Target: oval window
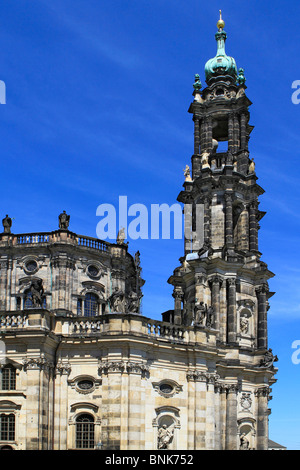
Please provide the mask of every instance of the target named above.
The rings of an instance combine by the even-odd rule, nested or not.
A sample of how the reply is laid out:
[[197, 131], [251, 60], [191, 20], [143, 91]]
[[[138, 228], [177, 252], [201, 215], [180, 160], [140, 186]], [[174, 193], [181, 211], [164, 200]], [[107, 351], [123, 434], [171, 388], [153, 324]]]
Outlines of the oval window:
[[85, 379], [83, 380], [82, 380], [77, 383], [77, 387], [82, 390], [89, 390], [93, 388], [94, 384], [92, 380]]

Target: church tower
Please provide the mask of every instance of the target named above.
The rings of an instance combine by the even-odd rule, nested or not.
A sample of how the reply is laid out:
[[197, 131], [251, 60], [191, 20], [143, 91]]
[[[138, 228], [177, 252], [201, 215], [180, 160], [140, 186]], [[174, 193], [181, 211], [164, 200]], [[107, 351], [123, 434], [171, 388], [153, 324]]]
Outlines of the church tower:
[[[250, 382], [267, 386], [274, 382], [273, 378], [274, 372], [273, 363], [276, 359], [268, 345], [267, 314], [269, 308], [268, 301], [273, 294], [269, 290], [268, 281], [273, 275], [262, 260], [258, 245], [259, 222], [265, 214], [259, 207], [259, 198], [264, 192], [257, 182], [254, 160], [250, 156], [248, 143], [253, 127], [249, 122], [249, 107], [253, 103], [247, 98], [244, 71], [241, 67], [238, 71], [234, 59], [225, 53], [225, 42], [227, 37], [221, 12], [215, 36], [217, 43], [217, 52], [215, 57], [207, 61], [205, 68], [206, 86], [203, 90], [199, 74], [195, 76], [193, 99], [188, 111], [192, 114], [194, 125], [194, 150], [191, 160], [191, 168], [186, 166], [183, 188], [178, 197], [178, 201], [184, 203], [185, 225], [184, 257], [180, 258], [181, 265], [175, 269], [168, 282], [174, 286], [173, 296], [175, 300], [174, 313], [170, 322], [188, 327], [192, 325], [203, 330], [215, 330], [217, 335], [217, 350], [216, 371], [224, 379], [236, 377], [237, 383]], [[258, 399], [257, 449], [266, 449], [268, 430], [267, 388], [255, 393], [264, 396]], [[226, 448], [235, 448], [235, 430], [227, 428], [227, 434], [233, 443], [227, 442]], [[229, 420], [229, 426], [240, 426], [236, 417]], [[273, 367], [262, 369], [256, 365], [266, 366], [269, 358]]]

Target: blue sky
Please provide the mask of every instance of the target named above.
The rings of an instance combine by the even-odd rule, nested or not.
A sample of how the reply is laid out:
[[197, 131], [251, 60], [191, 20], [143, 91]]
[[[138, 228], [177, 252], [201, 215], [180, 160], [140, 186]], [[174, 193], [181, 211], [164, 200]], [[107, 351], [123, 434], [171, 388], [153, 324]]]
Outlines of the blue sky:
[[[292, 103], [292, 82], [300, 79], [298, 52], [300, 5], [295, 1], [257, 1], [143, 0], [71, 0], [0, 0], [0, 79], [6, 83], [6, 104], [0, 107], [1, 175], [0, 198], [3, 217], [7, 213], [14, 218], [13, 232], [18, 233], [55, 230], [58, 225], [57, 218], [62, 209], [71, 214], [70, 230], [95, 237], [97, 223], [96, 208], [103, 203], [117, 204], [120, 195], [127, 195], [129, 204], [175, 203], [183, 183], [183, 169], [193, 153], [193, 122], [187, 110], [192, 99], [194, 74], [198, 72], [204, 85], [204, 63], [216, 53], [215, 35], [218, 10], [222, 9], [228, 35], [226, 50], [245, 71], [248, 96], [253, 103], [250, 109], [252, 123], [255, 127], [250, 140], [251, 156], [255, 158], [258, 183], [267, 191], [261, 198], [260, 209], [268, 212], [261, 223], [259, 248], [275, 277], [270, 282], [270, 288], [277, 293], [270, 301], [269, 320], [269, 345], [279, 357], [277, 382], [273, 387], [270, 422], [270, 438], [292, 449], [300, 449], [300, 408], [299, 404], [300, 366], [292, 363], [292, 343], [300, 338], [300, 294], [299, 231], [300, 225], [299, 136], [300, 106]], [[173, 307], [172, 289], [166, 282], [183, 253], [183, 242], [179, 240], [130, 240], [129, 247], [132, 253], [139, 249], [145, 279], [143, 313], [153, 318], [160, 318], [160, 312]]]

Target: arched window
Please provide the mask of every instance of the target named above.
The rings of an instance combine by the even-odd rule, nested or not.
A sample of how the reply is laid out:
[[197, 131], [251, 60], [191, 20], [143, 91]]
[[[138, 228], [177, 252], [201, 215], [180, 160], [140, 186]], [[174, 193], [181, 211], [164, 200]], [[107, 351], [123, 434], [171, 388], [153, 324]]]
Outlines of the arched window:
[[96, 316], [100, 313], [98, 313], [99, 309], [99, 300], [97, 295], [92, 293], [87, 293], [84, 300], [84, 316]]
[[2, 371], [1, 388], [3, 390], [15, 390], [16, 388], [16, 370], [12, 365], [8, 365], [3, 367]]
[[9, 414], [5, 414], [4, 413], [0, 414], [0, 440], [3, 441], [14, 441], [15, 439], [15, 416], [13, 413]]
[[82, 414], [77, 417], [76, 422], [76, 449], [90, 449], [95, 447], [94, 430], [94, 417], [89, 414]]

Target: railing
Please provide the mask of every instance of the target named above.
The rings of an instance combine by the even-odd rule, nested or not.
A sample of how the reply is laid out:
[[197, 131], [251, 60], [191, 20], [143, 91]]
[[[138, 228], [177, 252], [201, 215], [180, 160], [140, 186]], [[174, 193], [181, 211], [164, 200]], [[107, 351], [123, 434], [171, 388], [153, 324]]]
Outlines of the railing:
[[77, 236], [78, 246], [82, 246], [86, 247], [91, 248], [102, 251], [108, 251], [108, 244], [104, 242], [101, 240], [95, 238], [79, 235]]
[[[96, 238], [81, 235], [77, 235], [71, 232], [67, 232], [67, 237], [61, 237], [59, 230], [54, 232], [46, 232], [34, 233], [20, 234], [16, 235], [16, 244], [21, 245], [38, 244], [56, 242], [61, 241], [69, 243], [69, 242], [74, 243], [81, 247], [91, 248], [100, 251], [108, 252], [109, 248], [109, 244], [103, 241]], [[65, 236], [66, 232], [63, 233]]]
[[70, 334], [88, 334], [99, 333], [103, 332], [103, 319], [97, 317], [97, 318], [93, 319], [89, 318], [86, 318], [78, 320], [74, 319], [73, 321], [69, 323], [70, 330], [69, 331]]
[[31, 244], [48, 243], [50, 240], [51, 233], [49, 232], [46, 232], [42, 233], [37, 233], [21, 234], [17, 235], [17, 244]]
[[188, 337], [188, 332], [187, 328], [185, 328], [164, 322], [159, 321], [155, 320], [148, 320], [147, 326], [148, 334], [155, 337], [159, 339], [163, 339], [179, 341], [187, 342], [189, 338]]
[[0, 315], [0, 329], [6, 329], [23, 328], [28, 326], [28, 316], [24, 314], [19, 314], [21, 315]]

